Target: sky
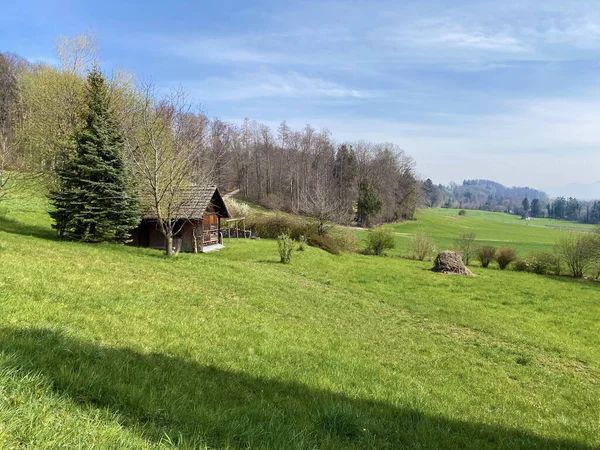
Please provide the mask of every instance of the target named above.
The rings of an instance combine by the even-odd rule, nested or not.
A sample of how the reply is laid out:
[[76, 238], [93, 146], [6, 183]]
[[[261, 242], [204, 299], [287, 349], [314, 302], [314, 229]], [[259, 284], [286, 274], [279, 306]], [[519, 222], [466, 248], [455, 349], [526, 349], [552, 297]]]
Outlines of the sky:
[[0, 18], [0, 51], [11, 51], [32, 60], [56, 63], [54, 44], [59, 34], [72, 36], [90, 29], [98, 36], [102, 69], [108, 73], [118, 68], [133, 71], [141, 80], [152, 80], [162, 91], [182, 86], [198, 101], [209, 116], [238, 123], [247, 117], [275, 127], [284, 120], [295, 129], [308, 125], [329, 130], [337, 142], [361, 140], [396, 143], [415, 159], [418, 173], [439, 183], [482, 177], [510, 185], [550, 188], [574, 183], [585, 184], [600, 181], [600, 0], [495, 1], [447, 0], [427, 1], [184, 1], [58, 1], [13, 2], [3, 6]]

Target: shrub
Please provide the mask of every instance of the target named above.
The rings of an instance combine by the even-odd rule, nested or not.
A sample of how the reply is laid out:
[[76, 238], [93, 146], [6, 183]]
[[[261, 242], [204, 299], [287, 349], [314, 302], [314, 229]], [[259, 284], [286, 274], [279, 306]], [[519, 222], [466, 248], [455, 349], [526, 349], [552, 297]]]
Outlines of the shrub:
[[516, 250], [512, 248], [508, 247], [500, 247], [497, 253], [496, 260], [501, 270], [506, 269], [509, 265], [511, 263], [515, 261], [517, 257]]
[[557, 249], [560, 256], [565, 263], [573, 277], [579, 278], [583, 277], [584, 273], [595, 263], [598, 257], [598, 236], [591, 233], [570, 233], [559, 240], [557, 244]]
[[528, 262], [524, 259], [519, 259], [514, 260], [514, 264], [513, 267], [515, 271], [524, 272], [529, 270], [529, 266]]
[[551, 274], [560, 275], [560, 259], [557, 255], [550, 253], [545, 253], [541, 252], [530, 255], [527, 259], [528, 266], [528, 270], [533, 273], [542, 275], [547, 274]]
[[466, 210], [462, 209], [458, 212], [459, 217], [460, 216], [466, 216], [467, 213]]
[[335, 255], [339, 255], [340, 250], [335, 240], [331, 236], [327, 235], [322, 235], [320, 236], [316, 234], [309, 237], [308, 242], [309, 245], [319, 248], [328, 252]]
[[465, 265], [469, 265], [471, 259], [475, 254], [477, 247], [475, 240], [476, 236], [473, 232], [460, 235], [455, 241], [455, 245], [458, 251], [462, 252], [463, 261]]
[[424, 233], [420, 233], [414, 235], [412, 242], [413, 257], [423, 262], [425, 259], [429, 259], [436, 253], [436, 248], [433, 240], [430, 235]]
[[300, 251], [304, 251], [307, 244], [307, 240], [305, 236], [303, 234], [301, 237], [300, 235], [298, 249]]
[[289, 234], [292, 239], [298, 240], [302, 235], [309, 236], [316, 233], [316, 225], [311, 221], [301, 217], [284, 214], [252, 214], [247, 220], [247, 226], [256, 233], [257, 236], [264, 238], [276, 239], [282, 234]]
[[355, 229], [347, 228], [338, 227], [330, 229], [329, 234], [334, 240], [341, 251], [349, 253], [353, 253], [357, 251], [357, 237]]
[[250, 211], [249, 204], [245, 203], [234, 198], [229, 197], [224, 199], [227, 209], [229, 213], [232, 218], [240, 218], [247, 217]]
[[289, 235], [285, 234], [281, 234], [277, 239], [280, 258], [281, 263], [287, 264], [290, 263], [294, 246], [294, 242]]
[[394, 248], [396, 243], [394, 233], [392, 229], [377, 228], [370, 232], [367, 238], [367, 242], [366, 253], [371, 254], [378, 255], [383, 255], [386, 250]]
[[487, 246], [481, 246], [477, 249], [476, 256], [477, 259], [481, 264], [483, 268], [488, 268], [489, 264], [495, 260], [497, 251], [495, 247], [486, 245]]

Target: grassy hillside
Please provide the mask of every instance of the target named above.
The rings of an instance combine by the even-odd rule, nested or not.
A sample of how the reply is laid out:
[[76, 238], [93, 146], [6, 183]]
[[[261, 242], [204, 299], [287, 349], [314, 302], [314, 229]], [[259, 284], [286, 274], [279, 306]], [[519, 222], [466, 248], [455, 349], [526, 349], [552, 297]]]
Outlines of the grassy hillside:
[[454, 240], [462, 234], [472, 232], [476, 234], [478, 243], [482, 245], [503, 246], [509, 246], [515, 248], [522, 255], [537, 252], [552, 252], [557, 240], [564, 234], [565, 230], [576, 231], [592, 230], [594, 226], [550, 219], [535, 219], [528, 221], [522, 220], [519, 216], [475, 210], [468, 210], [466, 216], [459, 216], [457, 209], [448, 209], [437, 208], [421, 210], [417, 213], [417, 221], [409, 221], [397, 224], [392, 226], [397, 233], [397, 246], [396, 253], [405, 253], [410, 244], [411, 238], [415, 233], [424, 232], [432, 236], [440, 250], [453, 248]]
[[[34, 187], [0, 208], [0, 448], [436, 448], [600, 448], [600, 284], [496, 270], [476, 270], [478, 278], [447, 277], [429, 272], [429, 264], [398, 259], [351, 255], [333, 256], [314, 248], [295, 253], [291, 265], [279, 265], [275, 241], [232, 240], [223, 251], [202, 255], [182, 255], [168, 260], [156, 251], [107, 245], [90, 245], [55, 241], [43, 199]], [[421, 223], [399, 225], [397, 230], [414, 230], [428, 223], [425, 215]]]

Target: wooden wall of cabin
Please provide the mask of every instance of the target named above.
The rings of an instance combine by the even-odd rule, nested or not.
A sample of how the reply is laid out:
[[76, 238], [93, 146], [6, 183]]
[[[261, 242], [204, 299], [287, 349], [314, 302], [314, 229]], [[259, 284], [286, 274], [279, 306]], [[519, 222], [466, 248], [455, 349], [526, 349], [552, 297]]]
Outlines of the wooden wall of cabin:
[[[181, 252], [194, 252], [197, 244], [197, 251], [201, 253], [203, 245], [209, 245], [213, 243], [218, 243], [221, 230], [219, 217], [215, 214], [207, 214], [200, 220], [181, 222], [177, 224], [177, 228], [181, 227], [180, 231], [174, 238], [181, 238]], [[147, 221], [145, 220], [131, 233], [132, 237], [131, 245], [156, 249], [164, 250], [166, 246], [166, 239], [159, 230], [155, 221]], [[214, 234], [216, 231], [216, 238], [211, 241], [206, 238], [203, 242], [204, 231]], [[194, 226], [196, 229], [196, 239], [194, 236]]]

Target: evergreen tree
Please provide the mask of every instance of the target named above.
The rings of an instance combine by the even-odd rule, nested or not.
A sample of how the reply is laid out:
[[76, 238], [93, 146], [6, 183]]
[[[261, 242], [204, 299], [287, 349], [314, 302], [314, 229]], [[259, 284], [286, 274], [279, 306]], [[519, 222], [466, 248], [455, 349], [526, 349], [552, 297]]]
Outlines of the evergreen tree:
[[524, 212], [525, 213], [529, 212], [530, 207], [530, 203], [527, 197], [525, 197], [522, 203], [522, 205]]
[[423, 187], [423, 191], [425, 195], [427, 203], [427, 207], [428, 206], [432, 207], [434, 204], [434, 199], [433, 197], [435, 188], [431, 179], [429, 178], [424, 182]]
[[358, 206], [358, 217], [359, 223], [363, 226], [370, 227], [372, 217], [381, 211], [382, 205], [382, 201], [381, 199], [373, 187], [367, 183], [363, 183], [360, 187]]
[[129, 231], [139, 224], [139, 204], [133, 192], [131, 181], [123, 155], [124, 140], [110, 103], [108, 88], [104, 78], [99, 70], [93, 69], [87, 77], [87, 101], [83, 128], [76, 136], [76, 153], [56, 167], [57, 187], [49, 196], [55, 208], [51, 215], [55, 221], [55, 227], [61, 235], [76, 240], [91, 242], [126, 242], [129, 238]]
[[534, 198], [531, 202], [531, 215], [536, 218], [541, 217], [542, 212], [542, 208], [540, 200], [538, 198]]
[[356, 156], [351, 147], [344, 144], [337, 149], [333, 169], [333, 176], [335, 181], [338, 199], [342, 204], [343, 208], [351, 214], [353, 210], [353, 195], [357, 170], [357, 163]]
[[553, 213], [553, 218], [560, 219], [565, 219], [567, 202], [565, 198], [563, 197], [559, 197], [554, 200], [552, 207]]

